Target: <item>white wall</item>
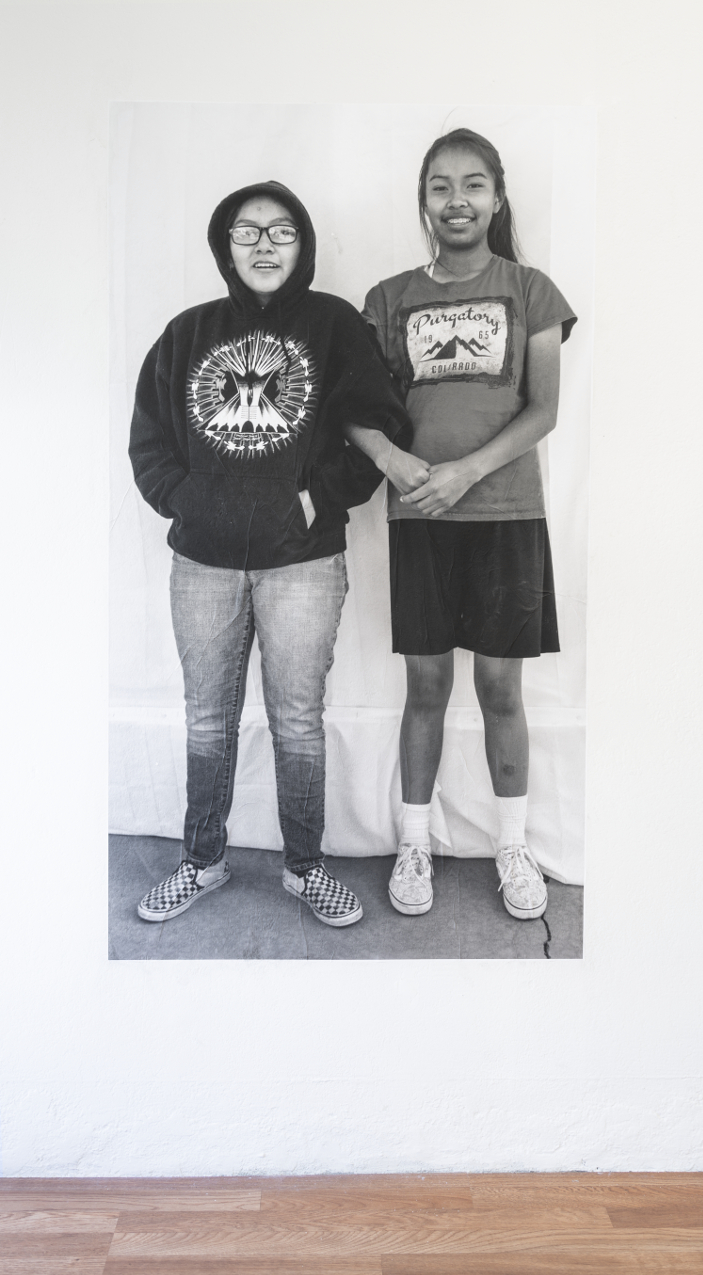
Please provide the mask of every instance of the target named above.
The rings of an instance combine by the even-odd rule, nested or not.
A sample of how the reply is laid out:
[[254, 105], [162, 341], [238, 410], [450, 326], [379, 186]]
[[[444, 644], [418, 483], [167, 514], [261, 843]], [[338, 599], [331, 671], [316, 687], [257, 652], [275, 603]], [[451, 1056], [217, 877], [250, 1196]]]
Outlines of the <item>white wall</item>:
[[[698, 293], [695, 55], [688, 4], [634, 5], [627, 1], [504, 3], [497, 26], [465, 9], [451, 30], [428, 29], [426, 4], [270, 4], [252, 11], [231, 3], [64, 3], [3, 5], [3, 259], [4, 308], [0, 343], [4, 463], [3, 782], [2, 1154], [5, 1174], [182, 1174], [439, 1169], [694, 1169], [702, 1165], [699, 900], [703, 887], [697, 815], [701, 765], [699, 518]], [[105, 758], [108, 336], [107, 185], [108, 100], [436, 102], [452, 97], [506, 104], [598, 104], [600, 113], [595, 384], [590, 533], [587, 935], [584, 962], [108, 963], [106, 951]]]

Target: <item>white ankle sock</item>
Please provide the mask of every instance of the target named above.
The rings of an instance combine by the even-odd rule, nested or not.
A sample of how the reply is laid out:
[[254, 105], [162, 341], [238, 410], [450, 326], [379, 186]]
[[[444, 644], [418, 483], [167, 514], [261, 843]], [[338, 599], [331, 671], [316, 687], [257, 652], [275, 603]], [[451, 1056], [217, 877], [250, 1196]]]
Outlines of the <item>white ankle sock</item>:
[[509, 846], [525, 844], [525, 828], [527, 804], [527, 795], [511, 798], [498, 797], [495, 798], [499, 822], [498, 849]]
[[426, 805], [417, 805], [402, 803], [401, 831], [400, 838], [402, 844], [430, 847], [429, 825], [430, 809], [430, 802]]
[[212, 881], [217, 879], [223, 875], [225, 870], [225, 859], [223, 854], [217, 861], [208, 865], [204, 868], [198, 868], [198, 882], [201, 884], [208, 884]]

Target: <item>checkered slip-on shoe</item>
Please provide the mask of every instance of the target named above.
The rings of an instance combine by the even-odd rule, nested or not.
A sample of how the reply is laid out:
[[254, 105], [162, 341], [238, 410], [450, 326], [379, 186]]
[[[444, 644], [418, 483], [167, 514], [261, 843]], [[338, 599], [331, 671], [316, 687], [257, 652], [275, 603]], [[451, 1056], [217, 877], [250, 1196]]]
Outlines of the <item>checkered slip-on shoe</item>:
[[229, 881], [230, 871], [227, 861], [224, 857], [217, 863], [200, 870], [196, 865], [183, 861], [174, 873], [147, 893], [138, 906], [138, 915], [146, 921], [161, 922], [179, 915], [189, 908], [197, 899]]
[[395, 866], [389, 884], [389, 896], [391, 903], [396, 910], [406, 915], [420, 915], [430, 910], [433, 902], [433, 890], [431, 878], [433, 874], [432, 857], [430, 847], [402, 844], [399, 847]]
[[499, 848], [496, 857], [496, 864], [500, 880], [499, 890], [502, 890], [504, 906], [511, 915], [519, 919], [537, 919], [543, 915], [546, 909], [548, 900], [547, 888], [540, 869], [526, 845]]
[[324, 866], [320, 864], [311, 869], [303, 876], [297, 876], [285, 867], [283, 874], [283, 884], [285, 889], [307, 903], [316, 917], [325, 924], [335, 927], [343, 927], [359, 921], [363, 915], [361, 903], [355, 895], [329, 874]]

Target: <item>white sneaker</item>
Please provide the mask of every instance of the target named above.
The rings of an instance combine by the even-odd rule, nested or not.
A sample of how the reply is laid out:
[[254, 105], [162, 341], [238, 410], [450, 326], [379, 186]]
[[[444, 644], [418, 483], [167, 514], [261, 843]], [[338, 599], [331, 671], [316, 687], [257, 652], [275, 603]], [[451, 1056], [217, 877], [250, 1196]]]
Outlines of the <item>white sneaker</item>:
[[398, 850], [396, 862], [389, 884], [389, 897], [394, 908], [405, 915], [419, 915], [431, 910], [433, 899], [433, 891], [431, 879], [433, 872], [431, 849], [427, 846], [405, 845], [401, 844]]
[[138, 915], [146, 921], [161, 922], [181, 914], [191, 906], [197, 899], [226, 883], [231, 875], [227, 859], [223, 856], [218, 862], [203, 869], [184, 860], [173, 874], [147, 893], [138, 905]]
[[525, 844], [515, 846], [503, 847], [498, 850], [496, 857], [496, 864], [500, 880], [499, 890], [503, 891], [503, 902], [508, 912], [513, 916], [520, 919], [536, 919], [542, 916], [546, 909], [548, 900], [547, 889], [540, 870], [536, 862]]

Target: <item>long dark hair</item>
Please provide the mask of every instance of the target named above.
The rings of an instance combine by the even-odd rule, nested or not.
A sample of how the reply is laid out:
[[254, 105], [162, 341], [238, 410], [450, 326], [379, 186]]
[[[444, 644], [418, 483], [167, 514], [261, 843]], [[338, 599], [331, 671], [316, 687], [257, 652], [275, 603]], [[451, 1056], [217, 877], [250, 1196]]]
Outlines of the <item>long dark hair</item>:
[[449, 149], [469, 149], [478, 154], [488, 167], [494, 180], [497, 195], [502, 201], [499, 211], [493, 216], [487, 235], [488, 246], [492, 253], [514, 263], [519, 261], [519, 248], [513, 214], [506, 192], [504, 171], [498, 151], [486, 138], [466, 128], [458, 128], [434, 141], [424, 157], [418, 183], [418, 201], [421, 226], [433, 258], [437, 255], [437, 241], [427, 222], [426, 183], [431, 162], [443, 151]]

